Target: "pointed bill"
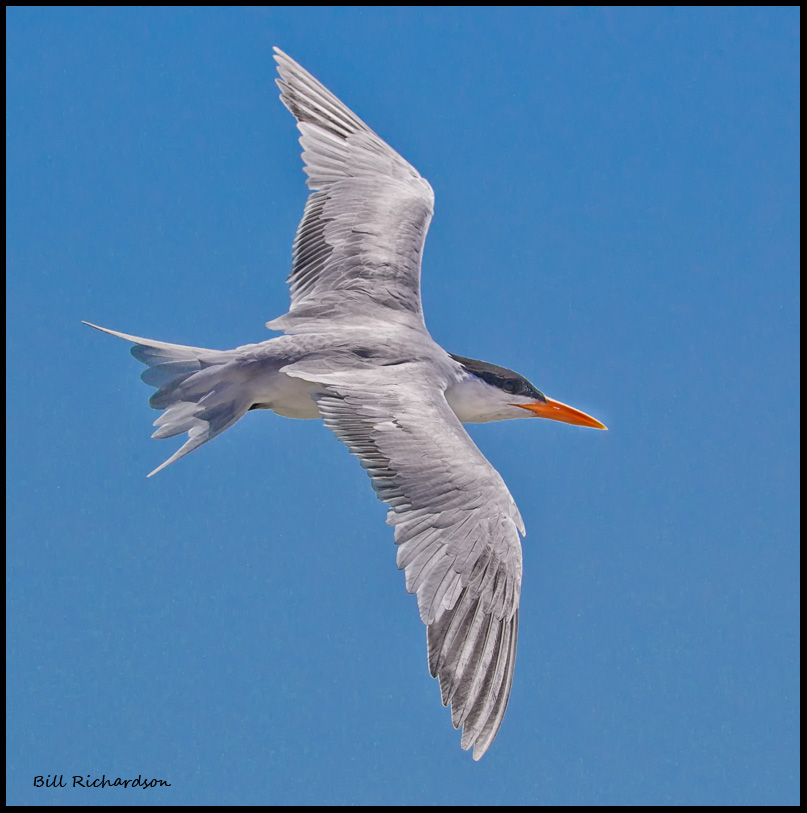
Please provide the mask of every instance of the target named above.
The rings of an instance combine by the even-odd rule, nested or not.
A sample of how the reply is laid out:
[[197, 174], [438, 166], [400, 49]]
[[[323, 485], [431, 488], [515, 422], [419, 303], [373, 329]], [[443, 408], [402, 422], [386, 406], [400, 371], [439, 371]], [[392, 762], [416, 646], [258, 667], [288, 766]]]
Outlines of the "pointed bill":
[[553, 399], [547, 398], [545, 403], [537, 402], [530, 404], [511, 404], [531, 412], [536, 416], [571, 424], [606, 430], [606, 426], [599, 421], [583, 412]]

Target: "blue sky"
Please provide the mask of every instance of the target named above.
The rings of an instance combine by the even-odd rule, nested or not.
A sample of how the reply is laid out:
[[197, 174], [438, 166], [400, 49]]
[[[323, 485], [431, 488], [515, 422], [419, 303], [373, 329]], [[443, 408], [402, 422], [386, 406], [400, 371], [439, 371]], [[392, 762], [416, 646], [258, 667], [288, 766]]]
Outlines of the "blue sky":
[[[7, 9], [8, 801], [18, 804], [354, 803], [436, 804], [797, 803], [799, 799], [799, 238], [799, 10], [660, 10], [375, 9]], [[81, 326], [82, 319], [156, 339], [223, 349], [271, 337], [262, 324], [286, 311], [290, 247], [306, 196], [294, 121], [277, 99], [270, 46], [279, 45], [323, 81], [430, 180], [437, 206], [425, 252], [423, 294], [428, 327], [449, 351], [516, 368], [549, 395], [591, 413], [610, 426], [607, 434], [538, 420], [471, 427], [471, 435], [507, 481], [527, 524], [519, 649], [510, 707], [497, 741], [480, 764], [463, 751], [426, 667], [425, 632], [397, 569], [391, 531], [360, 467], [320, 424], [253, 413], [201, 450], [147, 481], [145, 476], [180, 444], [148, 439], [155, 414], [125, 343]], [[172, 787], [147, 791], [34, 789], [35, 775], [161, 777]]]

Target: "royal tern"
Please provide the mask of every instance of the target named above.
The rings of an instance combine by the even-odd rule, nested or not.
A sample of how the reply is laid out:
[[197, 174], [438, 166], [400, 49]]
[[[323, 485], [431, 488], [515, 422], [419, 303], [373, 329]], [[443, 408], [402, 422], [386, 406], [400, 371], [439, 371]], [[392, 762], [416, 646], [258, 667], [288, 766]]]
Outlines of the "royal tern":
[[133, 343], [132, 354], [147, 367], [141, 378], [156, 390], [149, 403], [161, 412], [153, 438], [167, 438], [187, 432], [187, 442], [151, 475], [228, 429], [250, 410], [267, 409], [288, 418], [320, 419], [361, 461], [379, 498], [390, 506], [386, 522], [394, 527], [398, 567], [405, 571], [407, 591], [416, 594], [421, 619], [426, 625], [430, 675], [439, 679], [443, 705], [451, 705], [452, 725], [463, 728], [461, 744], [477, 760], [487, 751], [500, 728], [511, 688], [516, 648], [522, 568], [523, 520], [503, 480], [473, 442], [461, 424], [538, 416], [577, 425], [605, 429], [595, 418], [549, 398], [513, 370], [445, 352], [431, 337], [424, 323], [420, 291], [421, 254], [433, 211], [433, 190], [417, 171], [299, 64], [275, 48], [282, 101], [297, 120], [310, 193], [293, 245], [289, 312], [266, 325], [284, 335], [224, 352], [155, 341], [91, 325]]

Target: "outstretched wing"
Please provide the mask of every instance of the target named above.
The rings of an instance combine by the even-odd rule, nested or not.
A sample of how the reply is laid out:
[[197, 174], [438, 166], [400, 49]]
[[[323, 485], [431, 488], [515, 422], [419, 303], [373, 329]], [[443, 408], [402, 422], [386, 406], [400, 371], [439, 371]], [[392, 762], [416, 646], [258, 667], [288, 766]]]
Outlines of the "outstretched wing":
[[501, 725], [510, 692], [515, 660], [522, 565], [519, 532], [525, 533], [521, 517], [501, 476], [476, 447], [449, 406], [440, 388], [430, 382], [426, 365], [413, 363], [380, 369], [343, 372], [307, 369], [309, 360], [284, 368], [287, 373], [305, 378], [312, 374], [327, 390], [317, 400], [326, 425], [359, 457], [380, 499], [391, 506], [386, 522], [394, 527], [398, 567], [405, 570], [407, 591], [417, 594], [420, 617], [428, 627], [427, 637], [430, 674], [439, 678], [443, 704], [452, 706], [452, 722], [456, 728], [463, 727], [462, 748], [474, 747], [474, 759], [478, 760], [491, 744]]
[[288, 314], [267, 324], [274, 329], [303, 328], [305, 320], [331, 318], [347, 323], [364, 323], [371, 318], [423, 325], [420, 291], [420, 266], [424, 242], [433, 211], [434, 193], [426, 180], [327, 89], [286, 54], [275, 47], [282, 101], [298, 121], [308, 186], [311, 190], [294, 243], [292, 269], [288, 278], [292, 303]]

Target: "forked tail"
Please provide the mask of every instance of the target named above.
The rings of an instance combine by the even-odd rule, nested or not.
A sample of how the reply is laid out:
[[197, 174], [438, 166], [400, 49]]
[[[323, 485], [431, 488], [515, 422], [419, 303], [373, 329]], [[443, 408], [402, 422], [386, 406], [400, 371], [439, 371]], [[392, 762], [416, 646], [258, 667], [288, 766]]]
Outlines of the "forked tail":
[[239, 376], [234, 351], [219, 351], [160, 342], [126, 334], [85, 322], [89, 326], [134, 343], [130, 353], [149, 368], [141, 374], [142, 381], [157, 389], [148, 402], [152, 408], [164, 411], [153, 424], [159, 428], [151, 436], [157, 440], [188, 432], [188, 439], [180, 449], [150, 473], [149, 477], [205, 443], [237, 422], [250, 408], [253, 400], [244, 384], [243, 375]]

